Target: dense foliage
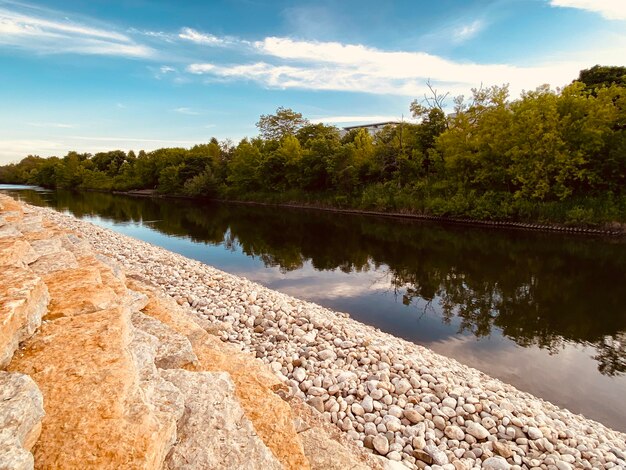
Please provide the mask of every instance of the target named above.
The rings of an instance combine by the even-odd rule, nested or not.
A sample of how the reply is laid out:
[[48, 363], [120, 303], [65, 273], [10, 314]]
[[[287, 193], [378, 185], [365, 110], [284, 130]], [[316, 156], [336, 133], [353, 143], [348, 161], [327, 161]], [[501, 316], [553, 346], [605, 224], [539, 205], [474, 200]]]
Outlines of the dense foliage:
[[0, 182], [34, 184], [57, 188], [111, 190], [154, 189], [163, 194], [317, 204], [373, 210], [474, 217], [478, 219], [527, 220], [583, 224], [626, 221], [626, 67], [595, 67], [581, 72], [578, 80], [558, 91], [542, 86], [512, 101], [506, 86], [474, 89], [471, 98], [456, 97], [454, 113], [445, 114], [441, 96], [410, 104], [411, 110], [420, 123], [389, 125], [373, 136], [364, 129], [354, 129], [343, 136], [336, 127], [311, 123], [292, 110], [279, 107], [275, 115], [263, 115], [257, 123], [261, 136], [243, 140], [237, 145], [215, 140], [188, 149], [166, 148], [136, 154], [119, 150], [92, 155], [72, 152], [62, 158], [29, 156], [17, 164], [0, 167]]

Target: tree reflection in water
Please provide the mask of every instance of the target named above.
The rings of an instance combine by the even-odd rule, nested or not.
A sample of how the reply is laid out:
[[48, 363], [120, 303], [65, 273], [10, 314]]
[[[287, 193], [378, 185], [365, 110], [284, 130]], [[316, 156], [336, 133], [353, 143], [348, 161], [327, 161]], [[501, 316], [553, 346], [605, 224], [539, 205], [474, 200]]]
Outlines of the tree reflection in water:
[[407, 307], [418, 302], [437, 307], [446, 323], [458, 320], [460, 333], [471, 333], [479, 338], [491, 335], [496, 329], [522, 347], [535, 346], [557, 353], [567, 342], [593, 345], [597, 352], [594, 357], [602, 374], [612, 376], [626, 373], [626, 291], [622, 285], [626, 275], [626, 249], [621, 241], [594, 240], [550, 234], [482, 230], [398, 220], [269, 207], [228, 204], [209, 204], [180, 200], [143, 199], [100, 193], [86, 193], [19, 191], [19, 196], [28, 202], [69, 211], [77, 216], [94, 215], [117, 221], [151, 221], [151, 227], [165, 234], [189, 238], [197, 242], [224, 245], [227, 249], [238, 250], [284, 272], [299, 270], [308, 262], [318, 271], [339, 270], [346, 273], [383, 269], [390, 274], [390, 288], [402, 295], [402, 301]]

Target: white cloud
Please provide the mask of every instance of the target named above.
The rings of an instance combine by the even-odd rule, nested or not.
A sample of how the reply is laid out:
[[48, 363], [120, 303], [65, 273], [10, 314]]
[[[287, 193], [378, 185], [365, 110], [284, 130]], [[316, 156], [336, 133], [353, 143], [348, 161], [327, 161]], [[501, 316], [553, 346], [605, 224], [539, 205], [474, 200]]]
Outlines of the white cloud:
[[179, 113], [179, 114], [190, 115], [199, 115], [200, 113], [188, 107], [178, 107], [180, 108], [176, 108], [172, 111]]
[[168, 66], [164, 65], [166, 66], [161, 66], [159, 69], [160, 73], [163, 74], [172, 73], [177, 71], [176, 69], [170, 66]]
[[312, 118], [311, 123], [316, 124], [320, 123], [333, 124], [356, 123], [398, 121], [401, 119], [399, 116], [379, 115], [366, 115], [364, 116], [331, 116], [313, 119]]
[[198, 32], [198, 31], [188, 27], [184, 27], [179, 34], [179, 38], [187, 40], [198, 44], [209, 45], [221, 45], [225, 43], [225, 39], [215, 36], [211, 34]]
[[556, 7], [563, 7], [580, 9], [600, 14], [606, 19], [615, 20], [626, 20], [626, 0], [550, 0], [550, 5]]
[[[533, 89], [545, 82], [557, 87], [565, 85], [578, 75], [579, 70], [597, 62], [599, 50], [579, 51], [568, 60], [554, 60], [532, 66], [518, 66], [510, 64], [484, 64], [452, 60], [424, 52], [386, 51], [358, 44], [345, 44], [334, 42], [300, 41], [289, 38], [269, 37], [252, 44], [252, 48], [269, 60], [241, 64], [195, 63], [189, 65], [186, 70], [195, 74], [204, 74], [219, 80], [247, 80], [257, 82], [269, 88], [350, 91], [407, 96], [421, 96], [429, 91], [425, 83], [429, 81], [438, 89], [453, 94], [468, 94], [471, 88], [485, 85], [509, 83], [512, 95], [516, 96], [523, 90]], [[624, 38], [617, 38], [611, 47], [603, 47], [601, 54], [606, 62], [618, 62], [623, 53]]]
[[44, 18], [11, 10], [0, 8], [0, 45], [4, 45], [33, 50], [44, 53], [71, 53], [136, 57], [150, 57], [154, 51], [146, 46], [136, 43], [127, 36], [117, 32], [70, 21], [62, 13], [45, 11], [54, 18]]
[[463, 42], [472, 38], [476, 36], [479, 32], [483, 30], [484, 26], [484, 22], [480, 20], [476, 20], [469, 24], [464, 25], [459, 27], [454, 30], [453, 34], [454, 42]]

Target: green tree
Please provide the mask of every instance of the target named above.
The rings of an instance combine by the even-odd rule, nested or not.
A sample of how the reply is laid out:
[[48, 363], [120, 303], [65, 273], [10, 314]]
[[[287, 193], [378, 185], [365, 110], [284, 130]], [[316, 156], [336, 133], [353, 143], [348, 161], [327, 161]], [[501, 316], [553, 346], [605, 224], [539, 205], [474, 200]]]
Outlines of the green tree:
[[233, 152], [232, 157], [228, 165], [228, 175], [227, 180], [237, 191], [242, 192], [254, 191], [261, 188], [261, 183], [259, 180], [259, 170], [262, 158], [259, 146], [252, 143], [247, 139], [243, 139]]
[[586, 90], [594, 92], [597, 88], [610, 87], [611, 85], [626, 86], [626, 67], [622, 66], [605, 66], [595, 65], [589, 69], [585, 69], [580, 71], [577, 81], [582, 82], [585, 86]]
[[304, 126], [308, 124], [308, 120], [304, 118], [301, 113], [296, 112], [289, 108], [279, 107], [274, 115], [261, 115], [259, 120], [256, 125], [258, 128], [262, 138], [269, 140], [279, 140], [288, 135], [294, 135]]

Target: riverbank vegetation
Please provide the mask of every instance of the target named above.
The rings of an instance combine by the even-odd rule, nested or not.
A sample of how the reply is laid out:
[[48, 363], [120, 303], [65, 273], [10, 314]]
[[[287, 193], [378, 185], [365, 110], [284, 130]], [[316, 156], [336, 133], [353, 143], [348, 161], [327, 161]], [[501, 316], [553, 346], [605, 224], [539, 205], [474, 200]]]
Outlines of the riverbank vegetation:
[[542, 86], [511, 100], [506, 86], [474, 89], [471, 98], [455, 97], [453, 113], [446, 112], [445, 96], [436, 94], [409, 105], [417, 123], [402, 122], [387, 126], [373, 135], [362, 128], [343, 133], [333, 125], [313, 124], [292, 109], [278, 108], [275, 114], [262, 116], [257, 124], [261, 135], [234, 143], [215, 140], [189, 148], [163, 148], [149, 152], [115, 151], [92, 154], [72, 152], [61, 158], [29, 156], [16, 164], [0, 167], [0, 183], [35, 184], [53, 188], [111, 190], [154, 189], [162, 194], [281, 203], [299, 203], [356, 209], [436, 215], [469, 217], [482, 220], [512, 220], [587, 225], [626, 221], [626, 67], [595, 67], [582, 71], [576, 81], [560, 90]]

